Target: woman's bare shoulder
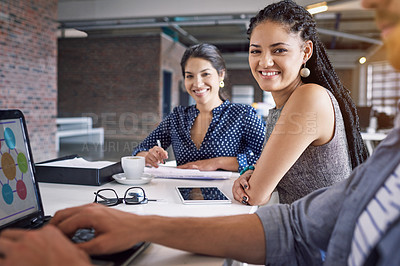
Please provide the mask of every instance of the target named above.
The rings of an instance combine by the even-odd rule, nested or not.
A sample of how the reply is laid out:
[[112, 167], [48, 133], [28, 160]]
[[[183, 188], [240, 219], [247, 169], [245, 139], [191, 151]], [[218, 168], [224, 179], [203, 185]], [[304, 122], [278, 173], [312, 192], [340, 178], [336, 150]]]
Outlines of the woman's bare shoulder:
[[288, 101], [288, 104], [298, 107], [301, 107], [311, 111], [316, 109], [325, 108], [331, 105], [331, 100], [327, 90], [323, 87], [317, 84], [309, 83], [311, 84], [304, 84], [300, 86], [293, 92]]

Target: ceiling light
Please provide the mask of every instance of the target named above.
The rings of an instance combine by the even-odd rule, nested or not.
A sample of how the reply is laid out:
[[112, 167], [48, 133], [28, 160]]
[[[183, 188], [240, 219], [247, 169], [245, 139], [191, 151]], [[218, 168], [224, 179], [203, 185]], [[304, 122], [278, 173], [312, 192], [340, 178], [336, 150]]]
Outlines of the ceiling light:
[[367, 60], [366, 57], [362, 57], [359, 59], [359, 63], [362, 64], [366, 63]]
[[306, 8], [309, 13], [311, 14], [315, 14], [327, 11], [328, 9], [328, 7], [326, 2], [321, 2], [319, 3], [307, 6]]
[[71, 28], [66, 29], [64, 28], [60, 28], [62, 29], [58, 29], [57, 33], [57, 37], [60, 38], [84, 38], [88, 36], [88, 35], [86, 32], [78, 30]]

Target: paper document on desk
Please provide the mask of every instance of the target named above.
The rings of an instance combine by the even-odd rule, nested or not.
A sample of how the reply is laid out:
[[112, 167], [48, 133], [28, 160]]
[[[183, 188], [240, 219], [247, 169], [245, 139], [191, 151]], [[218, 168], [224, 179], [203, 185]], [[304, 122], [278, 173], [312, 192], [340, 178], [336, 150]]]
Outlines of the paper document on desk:
[[101, 169], [110, 165], [115, 164], [115, 162], [105, 161], [88, 161], [82, 158], [76, 157], [77, 158], [70, 159], [53, 161], [45, 163], [41, 163], [40, 166], [50, 166], [61, 167], [82, 168]]
[[181, 169], [174, 167], [158, 165], [160, 166], [158, 168], [150, 167], [145, 167], [144, 173], [153, 175], [157, 178], [178, 179], [186, 179], [209, 180], [219, 180], [230, 179], [232, 175], [232, 172], [224, 171], [202, 171], [195, 169]]

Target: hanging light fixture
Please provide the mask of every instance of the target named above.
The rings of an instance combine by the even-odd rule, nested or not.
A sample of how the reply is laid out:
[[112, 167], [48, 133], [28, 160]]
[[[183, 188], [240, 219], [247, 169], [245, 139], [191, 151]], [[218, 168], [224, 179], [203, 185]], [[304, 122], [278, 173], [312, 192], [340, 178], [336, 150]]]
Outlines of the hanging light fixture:
[[326, 2], [321, 2], [319, 3], [307, 6], [306, 8], [309, 13], [313, 15], [318, 13], [325, 12], [328, 10], [328, 7]]

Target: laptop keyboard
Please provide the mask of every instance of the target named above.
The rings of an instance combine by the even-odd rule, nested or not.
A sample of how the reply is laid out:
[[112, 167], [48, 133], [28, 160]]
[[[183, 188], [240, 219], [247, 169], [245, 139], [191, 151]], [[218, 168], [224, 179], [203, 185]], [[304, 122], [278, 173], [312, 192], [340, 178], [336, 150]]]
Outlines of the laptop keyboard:
[[[81, 229], [78, 229], [72, 237], [71, 240], [75, 243], [80, 243], [89, 241], [95, 237], [95, 230], [92, 228], [85, 228]], [[32, 229], [37, 229], [48, 223], [51, 219], [53, 217], [49, 216], [45, 216], [43, 220], [36, 223], [37, 222], [33, 222], [31, 226]]]
[[75, 232], [74, 236], [70, 239], [75, 243], [80, 243], [89, 241], [95, 237], [95, 230], [93, 229], [79, 229]]

